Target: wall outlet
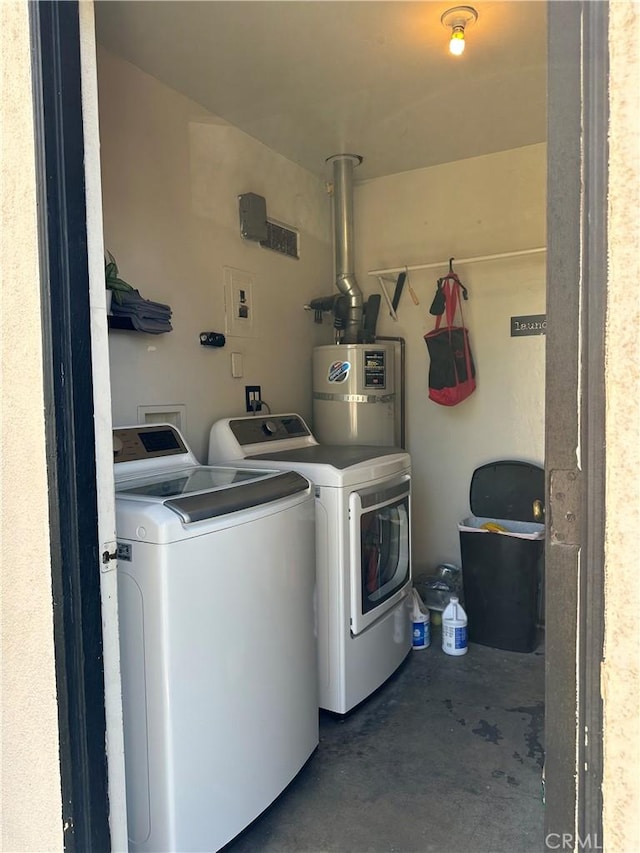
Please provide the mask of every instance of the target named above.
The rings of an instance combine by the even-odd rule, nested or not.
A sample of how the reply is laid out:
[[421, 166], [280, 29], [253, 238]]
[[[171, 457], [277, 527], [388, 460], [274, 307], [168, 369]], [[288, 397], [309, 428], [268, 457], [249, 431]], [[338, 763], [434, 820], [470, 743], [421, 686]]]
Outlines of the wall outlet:
[[260, 411], [262, 407], [261, 402], [261, 386], [251, 386], [247, 385], [245, 388], [245, 393], [246, 411], [252, 413]]

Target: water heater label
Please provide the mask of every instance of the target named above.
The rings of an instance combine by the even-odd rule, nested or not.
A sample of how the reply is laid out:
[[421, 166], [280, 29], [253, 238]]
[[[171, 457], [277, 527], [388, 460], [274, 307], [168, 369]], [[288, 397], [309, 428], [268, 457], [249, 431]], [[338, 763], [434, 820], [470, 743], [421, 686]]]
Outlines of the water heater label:
[[385, 351], [365, 351], [364, 356], [364, 386], [368, 388], [386, 388]]
[[328, 382], [333, 383], [339, 383], [344, 382], [348, 378], [351, 367], [351, 363], [347, 361], [335, 361], [330, 366], [327, 377]]

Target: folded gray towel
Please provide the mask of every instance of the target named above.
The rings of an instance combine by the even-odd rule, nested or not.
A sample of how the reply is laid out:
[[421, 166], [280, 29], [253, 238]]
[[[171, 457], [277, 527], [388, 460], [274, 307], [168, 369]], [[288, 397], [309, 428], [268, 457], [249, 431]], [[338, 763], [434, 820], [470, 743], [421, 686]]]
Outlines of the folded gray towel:
[[150, 319], [140, 318], [132, 314], [129, 318], [134, 328], [139, 331], [151, 334], [157, 334], [172, 331], [172, 324], [167, 320], [163, 321]]
[[143, 298], [139, 292], [135, 289], [130, 291], [121, 291], [118, 301], [116, 303], [119, 308], [127, 306], [136, 306], [141, 305], [152, 306], [157, 309], [171, 314], [171, 310], [170, 306], [162, 303], [156, 302]]
[[141, 306], [137, 307], [125, 306], [127, 307], [120, 306], [116, 309], [112, 309], [112, 313], [116, 316], [146, 318], [156, 320], [170, 320], [171, 313], [155, 309], [153, 306]]
[[165, 304], [151, 301], [143, 298], [137, 290], [121, 292], [119, 301], [113, 301], [111, 311], [114, 316], [126, 317], [137, 320], [141, 323], [149, 323], [153, 326], [155, 322], [165, 323], [170, 326], [161, 330], [166, 331], [171, 329], [169, 321], [172, 314], [170, 306]]

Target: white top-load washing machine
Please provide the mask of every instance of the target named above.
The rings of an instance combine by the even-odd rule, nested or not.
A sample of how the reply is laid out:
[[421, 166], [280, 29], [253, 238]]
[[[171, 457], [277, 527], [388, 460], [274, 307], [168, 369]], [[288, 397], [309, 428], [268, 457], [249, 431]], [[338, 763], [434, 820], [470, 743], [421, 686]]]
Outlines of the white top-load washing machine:
[[309, 482], [301, 475], [281, 471], [200, 466], [174, 426], [156, 425], [114, 429], [119, 610], [129, 839], [131, 851], [217, 851], [256, 818], [296, 775], [318, 744], [317, 670], [314, 613], [314, 498]]
[[316, 509], [316, 564], [318, 613], [319, 707], [344, 715], [384, 683], [405, 658], [412, 645], [410, 598], [411, 580], [410, 543], [410, 457], [403, 449], [356, 445], [338, 446], [319, 444], [300, 415], [292, 414], [230, 418], [217, 421], [210, 430], [209, 462], [231, 461], [237, 465], [297, 471], [315, 483]]

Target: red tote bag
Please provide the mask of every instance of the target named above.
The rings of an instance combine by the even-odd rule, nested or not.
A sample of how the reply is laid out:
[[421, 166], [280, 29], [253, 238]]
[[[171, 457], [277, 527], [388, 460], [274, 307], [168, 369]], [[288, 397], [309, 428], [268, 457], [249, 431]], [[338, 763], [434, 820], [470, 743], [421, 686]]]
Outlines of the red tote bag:
[[[429, 399], [443, 406], [455, 406], [469, 397], [476, 387], [474, 363], [470, 348], [468, 331], [464, 325], [460, 291], [462, 286], [456, 274], [451, 272], [444, 278], [439, 280], [437, 298], [444, 299], [444, 311], [437, 315], [434, 329], [424, 336], [430, 358], [429, 377]], [[456, 316], [459, 308], [460, 322], [456, 324]], [[446, 326], [441, 326], [443, 314], [446, 320]]]

